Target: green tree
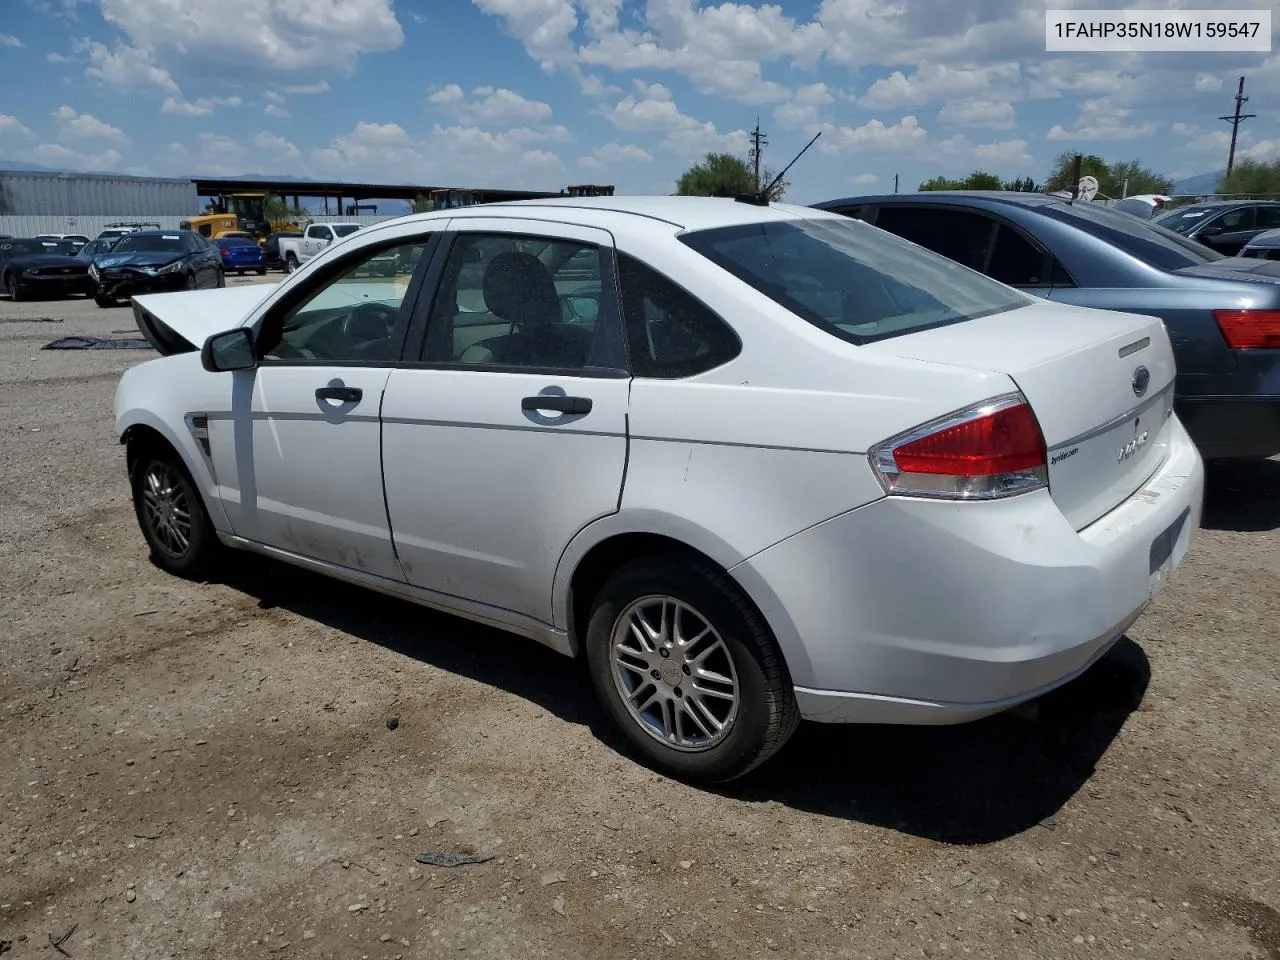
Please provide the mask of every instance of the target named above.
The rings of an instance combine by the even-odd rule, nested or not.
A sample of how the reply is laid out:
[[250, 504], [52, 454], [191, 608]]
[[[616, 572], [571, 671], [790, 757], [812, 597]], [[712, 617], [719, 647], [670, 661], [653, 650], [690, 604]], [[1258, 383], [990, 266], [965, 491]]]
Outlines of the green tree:
[[[742, 158], [726, 153], [708, 153], [703, 160], [684, 173], [678, 181], [677, 194], [688, 196], [736, 196], [753, 194], [757, 189], [753, 170]], [[768, 193], [768, 200], [773, 201], [781, 200], [789, 183], [780, 180]], [[767, 186], [776, 174], [766, 169], [761, 169], [761, 187]]]
[[1262, 162], [1245, 159], [1234, 164], [1232, 173], [1221, 180], [1218, 186], [1218, 192], [1228, 194], [1244, 194], [1252, 196], [1280, 195], [1280, 161]]
[[294, 221], [298, 218], [306, 215], [305, 211], [296, 203], [290, 204], [283, 196], [275, 195], [268, 195], [264, 205], [264, 211], [267, 218], [271, 223], [278, 223]]
[[[1109, 165], [1107, 181], [1100, 180], [1100, 192], [1111, 198], [1118, 198], [1140, 194], [1170, 194], [1173, 189], [1173, 182], [1167, 177], [1156, 173], [1135, 160], [1114, 162]], [[1127, 190], [1125, 183], [1128, 179]]]
[[[1045, 191], [1071, 190], [1075, 185], [1073, 174], [1074, 152], [1064, 152], [1055, 159], [1053, 170], [1045, 184]], [[1098, 181], [1102, 193], [1102, 185], [1107, 182], [1111, 167], [1098, 155], [1086, 155], [1082, 157], [1081, 176], [1094, 176]]]
[[419, 213], [430, 212], [432, 208], [430, 198], [423, 194], [419, 193], [413, 198], [413, 213]]
[[919, 184], [918, 191], [975, 190], [989, 191], [1002, 189], [1002, 182], [998, 176], [984, 171], [974, 171], [963, 179], [955, 180], [939, 176]]
[[1032, 193], [1041, 191], [1042, 187], [1038, 184], [1030, 177], [1025, 177], [1008, 181], [1003, 184], [1003, 189], [1007, 191]]

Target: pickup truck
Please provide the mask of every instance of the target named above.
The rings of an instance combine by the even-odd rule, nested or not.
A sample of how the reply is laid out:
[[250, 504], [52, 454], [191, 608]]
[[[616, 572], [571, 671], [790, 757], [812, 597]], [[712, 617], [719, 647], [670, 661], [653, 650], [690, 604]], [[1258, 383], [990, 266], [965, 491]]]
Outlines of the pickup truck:
[[319, 253], [331, 243], [359, 230], [362, 225], [354, 223], [314, 223], [306, 227], [301, 237], [281, 237], [279, 241], [279, 256], [286, 273], [290, 273], [297, 269], [302, 263]]

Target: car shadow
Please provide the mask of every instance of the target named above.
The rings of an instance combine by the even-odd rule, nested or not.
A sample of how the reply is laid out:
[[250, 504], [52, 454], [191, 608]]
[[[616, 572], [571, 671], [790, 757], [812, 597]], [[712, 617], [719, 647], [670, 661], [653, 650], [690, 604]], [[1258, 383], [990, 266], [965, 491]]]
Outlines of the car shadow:
[[[866, 823], [955, 845], [989, 844], [1037, 826], [1053, 829], [1052, 817], [1085, 783], [1129, 716], [1141, 703], [1150, 678], [1150, 666], [1140, 646], [1125, 637], [1082, 676], [1017, 711], [962, 725], [937, 727], [802, 725], [785, 749], [752, 774], [717, 789], [718, 794], [750, 802], [778, 801], [799, 810]], [[541, 706], [565, 721], [586, 726], [608, 747], [644, 762], [598, 706], [584, 666], [534, 642], [254, 555], [236, 554], [220, 581], [257, 599], [263, 609], [279, 607], [420, 662], [506, 691]]]
[[1201, 525], [1207, 529], [1237, 532], [1264, 532], [1280, 529], [1280, 459], [1261, 459], [1214, 462], [1209, 465], [1206, 476], [1206, 492]]

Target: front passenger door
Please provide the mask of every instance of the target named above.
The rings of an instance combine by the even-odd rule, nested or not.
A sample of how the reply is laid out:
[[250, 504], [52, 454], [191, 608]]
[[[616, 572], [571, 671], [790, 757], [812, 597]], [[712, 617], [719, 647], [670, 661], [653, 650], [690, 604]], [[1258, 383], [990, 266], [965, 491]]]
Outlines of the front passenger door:
[[460, 231], [452, 241], [416, 361], [404, 363], [391, 374], [382, 406], [385, 493], [396, 547], [408, 581], [444, 597], [460, 598], [551, 623], [551, 583], [564, 548], [585, 525], [618, 509], [626, 461], [629, 379], [616, 297], [612, 235], [600, 229], [530, 220], [469, 217], [451, 221]]
[[[389, 579], [403, 579], [392, 545], [383, 495], [380, 408], [387, 379], [400, 354], [434, 236], [418, 227], [415, 235], [359, 246], [273, 303], [256, 325], [257, 368], [228, 374], [230, 411], [209, 417], [210, 444], [215, 477], [227, 516], [237, 536], [309, 558]], [[387, 261], [398, 265], [393, 272], [384, 268]]]

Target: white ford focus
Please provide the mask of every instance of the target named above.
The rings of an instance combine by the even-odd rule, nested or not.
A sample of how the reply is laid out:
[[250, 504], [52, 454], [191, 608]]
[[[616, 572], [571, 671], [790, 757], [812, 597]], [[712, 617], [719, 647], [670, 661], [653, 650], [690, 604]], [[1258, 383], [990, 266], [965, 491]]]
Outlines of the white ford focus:
[[192, 576], [226, 546], [248, 549], [529, 636], [569, 655], [584, 654], [604, 707], [650, 760], [684, 778], [719, 781], [743, 774], [780, 748], [801, 717], [830, 722], [953, 723], [991, 714], [1041, 694], [1083, 672], [1130, 626], [1184, 555], [1201, 516], [1203, 464], [1172, 409], [1174, 356], [1160, 320], [1043, 302], [856, 220], [808, 208], [701, 197], [540, 201], [472, 207], [387, 221], [337, 242], [281, 284], [136, 297], [134, 316], [163, 357], [128, 370], [117, 389], [116, 414], [142, 531], [159, 565]]

